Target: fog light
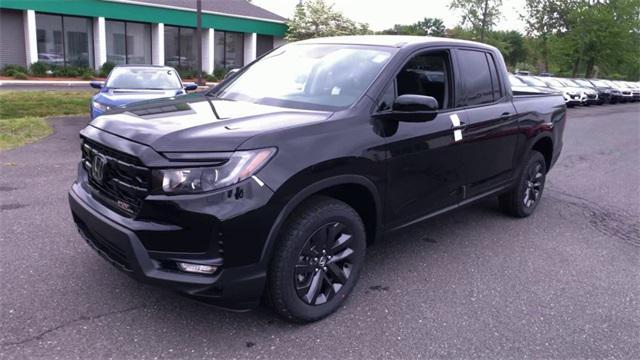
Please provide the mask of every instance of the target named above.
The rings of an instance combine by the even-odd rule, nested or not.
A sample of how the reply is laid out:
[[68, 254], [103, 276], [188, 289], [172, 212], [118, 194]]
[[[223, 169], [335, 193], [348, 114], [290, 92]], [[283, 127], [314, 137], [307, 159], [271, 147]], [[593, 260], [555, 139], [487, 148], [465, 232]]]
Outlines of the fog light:
[[180, 262], [178, 262], [177, 265], [180, 270], [186, 272], [205, 274], [212, 274], [217, 270], [217, 266], [205, 265], [199, 264], [195, 264]]

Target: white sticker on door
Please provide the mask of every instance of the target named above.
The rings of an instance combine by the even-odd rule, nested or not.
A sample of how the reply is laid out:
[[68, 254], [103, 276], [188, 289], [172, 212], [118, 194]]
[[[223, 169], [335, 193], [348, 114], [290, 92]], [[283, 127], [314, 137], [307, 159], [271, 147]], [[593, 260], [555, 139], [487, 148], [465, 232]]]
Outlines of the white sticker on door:
[[[453, 127], [459, 127], [461, 123], [459, 118], [457, 114], [453, 114], [451, 115], [450, 116], [450, 120], [452, 124]], [[456, 142], [462, 140], [462, 130], [460, 129], [455, 129], [453, 135], [454, 133], [454, 141]]]

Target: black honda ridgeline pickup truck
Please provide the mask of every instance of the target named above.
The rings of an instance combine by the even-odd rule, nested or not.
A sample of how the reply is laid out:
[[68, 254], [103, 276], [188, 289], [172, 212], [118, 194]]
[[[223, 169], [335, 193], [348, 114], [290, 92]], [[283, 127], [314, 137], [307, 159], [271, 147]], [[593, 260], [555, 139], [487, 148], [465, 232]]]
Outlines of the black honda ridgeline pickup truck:
[[513, 96], [501, 53], [493, 47], [473, 42], [427, 37], [368, 36], [315, 39], [284, 45], [249, 64], [209, 91], [139, 103], [112, 110], [94, 120], [80, 132], [82, 157], [69, 197], [73, 218], [84, 240], [108, 261], [140, 281], [169, 288], [216, 305], [237, 310], [252, 309], [264, 299], [284, 318], [298, 323], [319, 320], [337, 310], [352, 291], [364, 265], [366, 248], [386, 234], [489, 196], [497, 196], [505, 213], [522, 218], [532, 214], [540, 200], [548, 172], [560, 154], [567, 110], [561, 95]]

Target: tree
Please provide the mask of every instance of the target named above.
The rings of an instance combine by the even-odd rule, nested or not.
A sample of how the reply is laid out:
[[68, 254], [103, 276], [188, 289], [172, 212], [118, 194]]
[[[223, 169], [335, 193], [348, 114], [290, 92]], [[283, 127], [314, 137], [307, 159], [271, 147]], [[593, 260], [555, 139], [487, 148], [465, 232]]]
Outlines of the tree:
[[494, 31], [489, 33], [488, 36], [487, 43], [488, 43], [498, 48], [503, 54], [506, 64], [515, 68], [519, 62], [523, 62], [527, 59], [528, 53], [525, 47], [523, 35], [517, 31], [511, 30], [509, 31]]
[[367, 34], [371, 33], [367, 23], [358, 23], [345, 17], [342, 13], [333, 9], [333, 5], [329, 5], [323, 0], [308, 0], [297, 4], [294, 16], [288, 23], [288, 30], [285, 38], [289, 41], [295, 41], [318, 37]]
[[491, 30], [499, 18], [500, 16], [500, 8], [502, 5], [502, 0], [452, 0], [450, 4], [450, 9], [457, 9], [463, 11], [462, 20], [462, 25], [470, 24], [473, 31], [479, 34], [479, 38], [480, 42], [484, 42], [486, 33]]
[[413, 24], [409, 25], [396, 24], [393, 28], [381, 31], [380, 34], [403, 35], [432, 36], [444, 36], [446, 29], [442, 20], [437, 18], [424, 18], [424, 19]]
[[549, 72], [549, 40], [552, 35], [562, 31], [568, 31], [567, 19], [569, 11], [575, 5], [575, 0], [525, 0], [525, 8], [524, 13], [519, 15], [525, 22], [528, 35], [537, 37], [541, 40], [542, 50], [543, 72]]
[[424, 31], [424, 35], [433, 36], [444, 37], [446, 30], [446, 28], [442, 20], [438, 18], [429, 18], [425, 17], [423, 20], [417, 23], [419, 27]]

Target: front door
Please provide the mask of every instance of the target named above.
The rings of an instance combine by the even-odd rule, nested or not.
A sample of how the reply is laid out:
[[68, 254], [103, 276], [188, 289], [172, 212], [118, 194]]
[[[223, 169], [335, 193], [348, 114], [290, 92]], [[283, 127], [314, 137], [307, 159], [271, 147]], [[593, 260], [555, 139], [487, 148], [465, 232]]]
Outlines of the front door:
[[460, 142], [455, 140], [452, 119], [457, 118], [464, 123], [465, 114], [451, 110], [452, 98], [452, 77], [450, 53], [446, 51], [428, 51], [414, 56], [406, 63], [378, 101], [379, 110], [389, 108], [396, 96], [407, 94], [432, 96], [439, 102], [440, 111], [434, 120], [423, 122], [396, 122], [392, 132], [387, 135], [387, 172], [388, 186], [386, 195], [387, 221], [390, 228], [403, 225], [449, 206], [453, 206], [461, 200], [461, 187], [464, 182], [460, 172]]

